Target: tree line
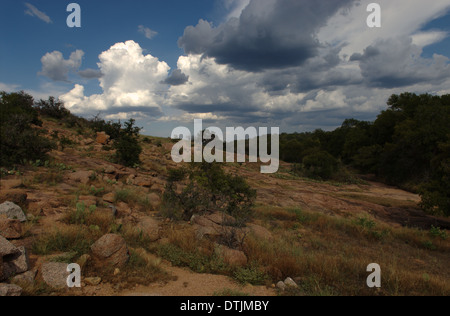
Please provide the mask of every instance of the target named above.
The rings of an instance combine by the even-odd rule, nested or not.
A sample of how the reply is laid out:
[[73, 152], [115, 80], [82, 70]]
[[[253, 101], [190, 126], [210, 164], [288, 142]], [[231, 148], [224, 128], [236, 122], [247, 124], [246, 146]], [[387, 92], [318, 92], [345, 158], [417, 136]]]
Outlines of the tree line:
[[422, 207], [430, 213], [450, 216], [450, 95], [436, 96], [425, 94], [404, 93], [399, 95], [392, 95], [387, 102], [387, 109], [381, 112], [375, 121], [371, 122], [348, 119], [343, 122], [342, 126], [331, 132], [317, 130], [311, 133], [281, 134], [280, 139], [280, 159], [294, 164], [294, 169], [324, 180], [332, 178], [341, 168], [350, 167], [360, 173], [376, 175], [377, 179], [385, 183], [398, 186], [411, 191], [419, 193], [422, 197]]

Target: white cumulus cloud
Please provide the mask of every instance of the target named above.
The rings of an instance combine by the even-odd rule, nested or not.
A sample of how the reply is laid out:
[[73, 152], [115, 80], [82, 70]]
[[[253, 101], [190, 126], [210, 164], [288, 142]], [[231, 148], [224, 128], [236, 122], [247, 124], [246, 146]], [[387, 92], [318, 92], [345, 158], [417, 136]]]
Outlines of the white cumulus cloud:
[[170, 68], [167, 64], [150, 55], [144, 55], [143, 51], [139, 44], [133, 41], [128, 41], [124, 43], [118, 43], [114, 45], [108, 50], [100, 54], [98, 66], [103, 75], [99, 80], [103, 93], [89, 96], [85, 96], [84, 86], [76, 85], [71, 91], [65, 94], [60, 97], [65, 103], [68, 109], [75, 113], [92, 113], [100, 111], [107, 112], [108, 114], [132, 112], [140, 112], [152, 115], [160, 115], [161, 111], [162, 95], [166, 86], [159, 83], [167, 78]]

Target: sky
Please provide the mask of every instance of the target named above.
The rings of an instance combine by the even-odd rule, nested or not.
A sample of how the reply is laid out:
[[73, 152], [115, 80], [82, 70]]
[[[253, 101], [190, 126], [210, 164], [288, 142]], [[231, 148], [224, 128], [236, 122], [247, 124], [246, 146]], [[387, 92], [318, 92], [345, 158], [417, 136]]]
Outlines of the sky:
[[69, 28], [67, 7], [72, 1], [36, 0], [3, 0], [0, 4], [0, 91], [10, 92], [24, 90], [38, 100], [54, 96], [60, 98], [72, 113], [88, 118], [98, 115], [107, 120], [126, 120], [133, 117], [146, 135], [169, 137], [174, 127], [185, 126], [191, 128], [195, 119], [203, 119], [205, 125], [220, 127], [279, 127], [282, 132], [303, 132], [317, 129], [334, 130], [347, 118], [373, 121], [383, 109], [390, 95], [405, 92], [438, 94], [450, 94], [450, 0], [378, 0], [381, 10], [381, 28], [369, 28], [367, 6], [374, 1], [338, 0], [128, 0], [77, 0], [81, 10], [81, 27]]

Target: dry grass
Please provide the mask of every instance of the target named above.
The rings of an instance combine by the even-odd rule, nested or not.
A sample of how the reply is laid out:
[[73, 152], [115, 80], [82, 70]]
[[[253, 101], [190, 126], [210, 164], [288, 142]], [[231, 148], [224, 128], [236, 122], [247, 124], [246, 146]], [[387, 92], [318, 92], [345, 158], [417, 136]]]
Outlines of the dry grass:
[[[285, 210], [265, 208], [259, 216], [275, 222], [273, 233], [275, 240], [271, 242], [266, 242], [249, 237], [246, 242], [245, 251], [251, 261], [266, 269], [274, 283], [287, 277], [297, 277], [302, 280], [298, 290], [285, 292], [284, 295], [450, 295], [450, 268], [448, 264], [450, 257], [449, 241], [424, 231], [408, 228], [396, 228], [367, 217], [342, 218], [298, 210]], [[370, 289], [365, 285], [369, 273], [365, 270], [370, 263], [379, 263], [382, 270], [382, 289]], [[298, 216], [295, 221], [291, 220], [287, 213], [293, 213]]]

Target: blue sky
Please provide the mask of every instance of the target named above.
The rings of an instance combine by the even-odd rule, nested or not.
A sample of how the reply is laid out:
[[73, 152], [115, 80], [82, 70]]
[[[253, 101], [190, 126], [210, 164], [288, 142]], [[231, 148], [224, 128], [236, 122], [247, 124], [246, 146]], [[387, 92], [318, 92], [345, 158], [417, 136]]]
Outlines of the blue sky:
[[51, 95], [61, 98], [72, 112], [89, 118], [100, 112], [105, 119], [136, 118], [147, 134], [168, 137], [175, 126], [191, 126], [195, 118], [203, 118], [207, 124], [218, 126], [276, 126], [287, 132], [312, 130], [316, 128], [334, 129], [346, 118], [373, 120], [384, 107], [390, 94], [408, 91], [420, 93], [450, 94], [450, 0], [436, 0], [432, 2], [421, 0], [380, 0], [382, 28], [368, 29], [366, 6], [373, 1], [333, 0], [203, 0], [129, 1], [77, 0], [81, 8], [81, 28], [69, 28], [66, 24], [68, 1], [40, 0], [3, 0], [0, 9], [0, 90], [12, 91], [25, 90], [38, 99]]

